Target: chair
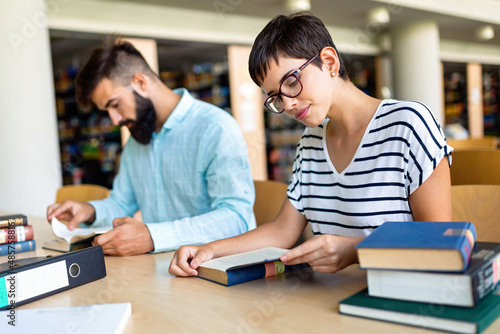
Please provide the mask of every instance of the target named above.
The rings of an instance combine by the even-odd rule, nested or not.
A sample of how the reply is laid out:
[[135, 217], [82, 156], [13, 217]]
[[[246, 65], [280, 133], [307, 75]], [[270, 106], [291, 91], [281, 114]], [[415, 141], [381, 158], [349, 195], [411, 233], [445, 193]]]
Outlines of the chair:
[[457, 150], [452, 153], [452, 165], [450, 170], [451, 176], [451, 185], [476, 184], [481, 184], [500, 185], [500, 150]]
[[482, 138], [474, 138], [461, 140], [453, 139], [447, 139], [447, 143], [451, 146], [456, 150], [469, 149], [497, 149], [497, 138], [493, 136], [486, 136]]
[[110, 192], [108, 188], [102, 186], [96, 185], [86, 184], [81, 185], [67, 185], [62, 187], [58, 189], [56, 196], [56, 203], [60, 203], [64, 201], [69, 199], [83, 202], [87, 201], [104, 199], [109, 196]]
[[[277, 216], [285, 198], [286, 198], [286, 192], [288, 185], [281, 182], [268, 180], [266, 181], [258, 181], [254, 180], [255, 194], [254, 212], [256, 220], [258, 226], [271, 221]], [[313, 237], [314, 236], [309, 226], [307, 226], [299, 238], [295, 245], [296, 246]]]
[[499, 222], [500, 214], [500, 185], [454, 185], [451, 187], [452, 193], [452, 221], [468, 221], [474, 223], [477, 231], [477, 241], [500, 242], [500, 226]]
[[268, 180], [264, 181], [260, 181], [254, 180], [255, 194], [254, 212], [257, 224], [259, 226], [274, 219], [277, 215], [281, 207], [286, 196], [287, 184], [281, 182]]

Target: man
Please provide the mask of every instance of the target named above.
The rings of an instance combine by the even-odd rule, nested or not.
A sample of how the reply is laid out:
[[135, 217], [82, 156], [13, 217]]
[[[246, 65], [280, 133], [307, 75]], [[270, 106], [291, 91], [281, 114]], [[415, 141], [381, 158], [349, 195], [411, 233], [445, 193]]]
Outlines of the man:
[[[129, 42], [120, 42], [94, 50], [76, 78], [77, 101], [84, 107], [96, 106], [108, 112], [113, 124], [128, 127], [132, 137], [125, 146], [121, 158], [120, 169], [114, 181], [110, 197], [104, 200], [85, 203], [68, 200], [48, 207], [47, 218], [50, 223], [53, 218], [68, 220], [70, 230], [83, 222], [94, 227], [113, 225], [113, 229], [94, 239], [94, 245], [102, 245], [105, 254], [116, 255], [130, 255], [173, 250], [185, 244], [200, 244], [240, 234], [256, 227], [253, 213], [254, 191], [246, 145], [236, 121], [224, 111], [210, 104], [196, 100], [184, 89], [169, 90], [149, 67], [143, 57]], [[130, 217], [140, 208], [144, 223]]]

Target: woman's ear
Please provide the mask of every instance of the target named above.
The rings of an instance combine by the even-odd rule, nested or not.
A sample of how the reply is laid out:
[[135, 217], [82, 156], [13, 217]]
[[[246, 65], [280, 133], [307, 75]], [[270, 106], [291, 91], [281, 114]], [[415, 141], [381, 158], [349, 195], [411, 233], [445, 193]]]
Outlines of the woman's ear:
[[339, 70], [340, 64], [337, 52], [336, 51], [333, 47], [325, 47], [321, 50], [320, 54], [320, 58], [321, 58], [323, 64], [329, 72], [332, 77], [336, 76], [337, 75]]

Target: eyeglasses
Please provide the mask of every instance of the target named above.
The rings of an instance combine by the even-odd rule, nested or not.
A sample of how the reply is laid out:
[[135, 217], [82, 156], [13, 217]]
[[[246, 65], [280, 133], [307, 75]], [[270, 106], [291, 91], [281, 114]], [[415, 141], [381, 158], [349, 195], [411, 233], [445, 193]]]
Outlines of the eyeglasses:
[[284, 110], [283, 101], [281, 95], [285, 96], [289, 98], [294, 98], [298, 96], [303, 91], [303, 86], [298, 76], [300, 72], [316, 58], [320, 54], [318, 53], [304, 64], [287, 76], [281, 81], [278, 93], [270, 95], [265, 101], [264, 106], [270, 111], [274, 113], [281, 114]]

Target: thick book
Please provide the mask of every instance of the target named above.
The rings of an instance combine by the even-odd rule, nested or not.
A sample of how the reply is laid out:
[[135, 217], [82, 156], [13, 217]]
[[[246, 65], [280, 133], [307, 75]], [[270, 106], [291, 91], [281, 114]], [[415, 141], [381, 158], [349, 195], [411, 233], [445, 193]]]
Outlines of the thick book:
[[41, 333], [99, 333], [122, 334], [131, 315], [131, 303], [100, 304], [80, 306], [28, 309], [16, 310], [16, 315], [11, 317], [8, 311], [0, 311], [0, 333]]
[[486, 329], [500, 314], [500, 291], [498, 287], [472, 308], [466, 308], [462, 307], [438, 305], [429, 303], [422, 303], [389, 299], [369, 296], [367, 288], [339, 302], [339, 312], [343, 314], [403, 324], [425, 328], [460, 333], [480, 333]]
[[51, 223], [52, 229], [56, 237], [56, 239], [45, 241], [42, 247], [46, 249], [64, 252], [70, 252], [90, 247], [92, 246], [92, 242], [95, 236], [105, 233], [111, 229], [111, 227], [89, 228], [76, 228], [71, 231], [67, 228], [67, 225], [54, 218], [53, 218]]
[[285, 273], [286, 272], [308, 266], [305, 264], [290, 266], [286, 266], [279, 260], [281, 256], [289, 250], [285, 249], [269, 247], [253, 251], [213, 259], [202, 263], [197, 270], [198, 272], [198, 277], [202, 278], [227, 286], [238, 284], [262, 278], [269, 277]]
[[367, 273], [368, 291], [371, 296], [440, 304], [468, 307], [473, 307], [482, 299], [493, 290], [500, 278], [499, 266], [500, 258], [500, 243], [482, 242], [476, 242], [468, 269], [463, 273], [410, 271], [369, 269]]
[[371, 234], [357, 245], [357, 250], [360, 267], [367, 269], [392, 269], [434, 271], [453, 271], [457, 272], [464, 271], [468, 265], [476, 237], [476, 230], [473, 224], [469, 222], [386, 222], [380, 226]]
[[7, 228], [15, 226], [27, 225], [28, 224], [27, 217], [26, 215], [20, 214], [13, 214], [11, 215], [4, 215], [0, 216], [0, 228]]
[[3, 244], [0, 245], [0, 256], [9, 255], [14, 255], [17, 253], [32, 251], [36, 249], [36, 241], [34, 240], [29, 240], [27, 241], [19, 242]]
[[0, 244], [3, 244], [15, 242], [20, 242], [28, 240], [33, 240], [34, 236], [33, 225], [24, 225], [22, 226], [18, 226], [6, 228], [0, 228]]
[[8, 262], [0, 264], [0, 309], [11, 309], [24, 304], [85, 284], [102, 278], [106, 276], [106, 272], [103, 252], [101, 246], [97, 246], [56, 256], [27, 258], [16, 260], [9, 260]]

